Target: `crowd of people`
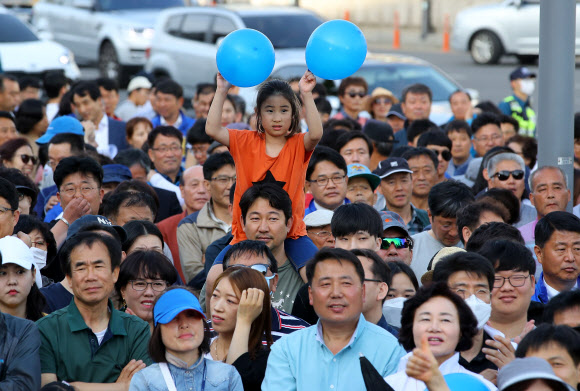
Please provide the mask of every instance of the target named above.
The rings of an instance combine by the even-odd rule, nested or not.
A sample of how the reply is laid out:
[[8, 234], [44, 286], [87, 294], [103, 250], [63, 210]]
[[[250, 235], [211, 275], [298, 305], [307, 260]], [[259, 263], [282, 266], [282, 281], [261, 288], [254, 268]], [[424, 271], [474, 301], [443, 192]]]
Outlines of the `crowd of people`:
[[[200, 83], [189, 108], [180, 85], [171, 79], [150, 80], [146, 74], [129, 80], [127, 100], [120, 102], [119, 87], [110, 79], [72, 82], [59, 73], [48, 73], [42, 80], [0, 74], [0, 390], [322, 390], [363, 390], [371, 383], [383, 390], [449, 390], [448, 381], [455, 375], [489, 390], [578, 390], [580, 373], [580, 169], [569, 179], [558, 166], [538, 166], [535, 117], [530, 101], [535, 75], [520, 67], [509, 76], [513, 94], [501, 102], [472, 102], [469, 93], [460, 89], [449, 96], [452, 117], [443, 125], [429, 121], [433, 92], [424, 84], [409, 84], [399, 96], [360, 77], [345, 77], [338, 86], [339, 110], [333, 109], [325, 86], [310, 72], [289, 80], [268, 80], [259, 86], [256, 102], [246, 102], [218, 72], [215, 82]], [[580, 167], [580, 114], [575, 119], [575, 154]]]

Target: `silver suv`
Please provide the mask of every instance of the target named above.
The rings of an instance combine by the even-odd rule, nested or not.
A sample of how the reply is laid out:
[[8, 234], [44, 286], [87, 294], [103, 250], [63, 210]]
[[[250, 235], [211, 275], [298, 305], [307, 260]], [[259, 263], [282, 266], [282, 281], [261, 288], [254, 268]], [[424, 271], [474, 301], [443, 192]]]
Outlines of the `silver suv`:
[[277, 61], [283, 57], [292, 57], [304, 59], [305, 46], [311, 34], [323, 21], [320, 17], [309, 11], [294, 7], [259, 8], [253, 7], [199, 7], [175, 8], [163, 11], [160, 15], [155, 28], [155, 35], [151, 43], [149, 58], [145, 66], [146, 71], [152, 73], [157, 77], [169, 76], [184, 87], [184, 96], [193, 98], [197, 83], [214, 81], [217, 70], [215, 57], [217, 49], [223, 37], [235, 30], [243, 28], [250, 28], [260, 31], [268, 37], [274, 46]]
[[39, 0], [33, 8], [32, 23], [38, 31], [49, 31], [55, 40], [72, 50], [78, 62], [97, 63], [102, 76], [115, 79], [124, 84], [132, 73], [142, 67], [145, 62], [145, 50], [149, 45], [154, 33], [153, 27], [157, 16], [162, 9], [184, 5], [183, 0]]
[[[514, 54], [523, 64], [535, 62], [538, 58], [539, 50], [540, 0], [506, 0], [496, 4], [484, 5], [467, 8], [457, 14], [453, 28], [451, 43], [453, 49], [460, 51], [470, 51], [471, 56], [476, 63], [483, 64], [496, 64], [504, 54]], [[580, 55], [580, 3], [576, 0], [576, 54]]]

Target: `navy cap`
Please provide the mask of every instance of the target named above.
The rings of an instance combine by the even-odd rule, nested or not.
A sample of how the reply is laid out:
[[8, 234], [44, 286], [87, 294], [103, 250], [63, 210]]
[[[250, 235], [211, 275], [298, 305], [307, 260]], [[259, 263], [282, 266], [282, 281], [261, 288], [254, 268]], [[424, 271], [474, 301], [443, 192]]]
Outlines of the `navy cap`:
[[406, 118], [402, 111], [402, 108], [400, 103], [392, 105], [390, 110], [387, 114], [387, 118], [388, 117], [393, 115], [403, 120], [406, 120]]
[[404, 172], [412, 174], [412, 172], [409, 167], [408, 163], [405, 159], [396, 157], [392, 157], [384, 160], [379, 163], [377, 168], [372, 172], [381, 178], [385, 178], [392, 174], [400, 172]]
[[530, 70], [526, 67], [520, 67], [510, 73], [510, 81], [518, 79], [532, 78], [536, 78], [536, 74], [529, 71]]
[[63, 116], [53, 119], [49, 125], [45, 134], [36, 140], [37, 145], [43, 145], [49, 143], [50, 141], [55, 135], [65, 133], [70, 133], [82, 136], [84, 137], [84, 130], [82, 124], [75, 118], [71, 116]]
[[206, 318], [198, 300], [192, 293], [185, 289], [181, 288], [177, 288], [168, 291], [159, 298], [154, 307], [153, 311], [154, 323], [156, 327], [158, 323], [165, 324], [171, 322], [180, 312], [187, 310], [193, 310], [199, 313], [204, 318]]
[[103, 183], [120, 182], [118, 183], [128, 180], [132, 180], [132, 174], [128, 167], [120, 164], [109, 164], [102, 166], [104, 175], [103, 178]]
[[72, 222], [68, 228], [66, 240], [67, 240], [82, 229], [82, 228], [91, 224], [96, 223], [106, 226], [111, 227], [116, 230], [119, 235], [122, 242], [126, 241], [127, 237], [126, 232], [123, 227], [112, 224], [110, 220], [103, 216], [99, 215], [86, 215]]
[[386, 122], [375, 120], [370, 118], [365, 124], [362, 130], [362, 132], [366, 135], [372, 140], [378, 142], [394, 142], [394, 133], [392, 127]]

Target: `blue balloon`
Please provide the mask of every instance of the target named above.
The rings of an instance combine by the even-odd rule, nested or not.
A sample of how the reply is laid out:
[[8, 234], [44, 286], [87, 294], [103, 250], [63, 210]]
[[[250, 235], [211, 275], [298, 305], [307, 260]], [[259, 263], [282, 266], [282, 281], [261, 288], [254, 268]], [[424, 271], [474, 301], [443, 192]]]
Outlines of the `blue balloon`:
[[232, 32], [225, 37], [218, 48], [216, 55], [216, 61], [218, 69], [221, 74], [227, 81], [236, 86], [241, 87], [249, 87], [258, 85], [268, 78], [271, 73], [275, 63], [275, 55], [273, 45], [265, 35], [258, 31], [251, 29], [241, 29]]
[[306, 62], [310, 71], [315, 75], [321, 78], [332, 80], [341, 79], [350, 76], [358, 70], [365, 60], [367, 53], [367, 45], [366, 40], [361, 30], [354, 24], [348, 21], [342, 20], [335, 20], [326, 22], [321, 25], [311, 34], [306, 47]]

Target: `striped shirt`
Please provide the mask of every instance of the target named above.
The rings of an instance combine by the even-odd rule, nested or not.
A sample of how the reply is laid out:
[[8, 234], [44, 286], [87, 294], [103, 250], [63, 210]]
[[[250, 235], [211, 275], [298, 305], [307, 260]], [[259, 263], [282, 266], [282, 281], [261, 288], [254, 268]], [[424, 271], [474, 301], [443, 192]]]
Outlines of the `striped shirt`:
[[310, 326], [308, 323], [301, 319], [291, 315], [283, 311], [276, 309], [273, 307], [271, 308], [272, 326], [272, 337], [274, 342], [275, 342], [284, 335], [289, 334], [293, 332]]

